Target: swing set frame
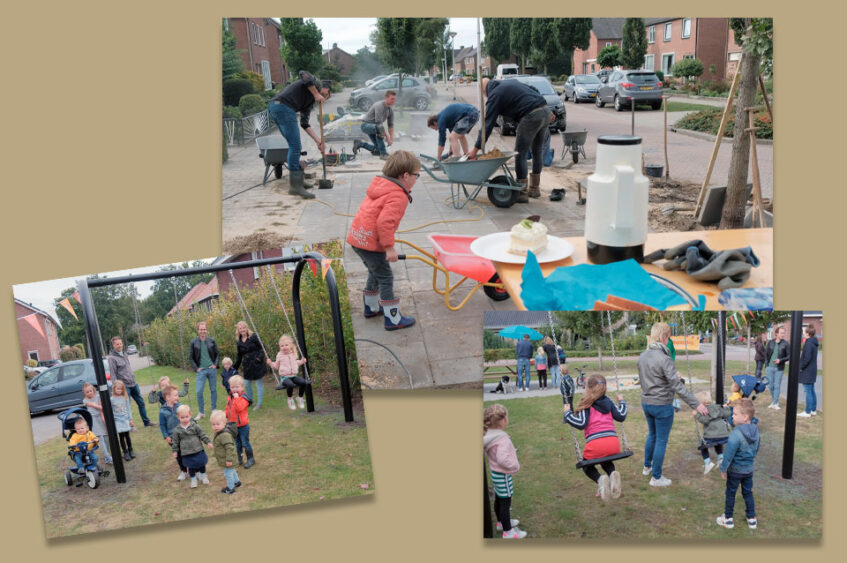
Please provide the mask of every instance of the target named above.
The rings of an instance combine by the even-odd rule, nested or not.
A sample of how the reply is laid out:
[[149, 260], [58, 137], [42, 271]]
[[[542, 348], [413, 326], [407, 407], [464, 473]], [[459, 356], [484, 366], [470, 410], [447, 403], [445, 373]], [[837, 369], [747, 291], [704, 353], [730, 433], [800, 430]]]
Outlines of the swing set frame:
[[[94, 288], [133, 283], [198, 274], [214, 273], [236, 269], [267, 266], [285, 263], [296, 263], [292, 283], [292, 301], [296, 331], [296, 341], [303, 357], [307, 358], [300, 292], [301, 277], [308, 260], [322, 261], [325, 257], [316, 251], [284, 257], [277, 257], [210, 265], [179, 270], [122, 276], [111, 278], [81, 279], [77, 283], [83, 314], [84, 330], [93, 363], [111, 451], [116, 452], [120, 450], [103, 362], [102, 338], [90, 289]], [[335, 344], [336, 359], [341, 387], [345, 422], [354, 422], [351, 392], [347, 367], [347, 358], [337, 283], [332, 269], [328, 267], [325, 279], [329, 294]], [[126, 474], [121, 456], [113, 456], [115, 477], [118, 483], [126, 483]], [[311, 385], [306, 388], [308, 413], [315, 411]]]

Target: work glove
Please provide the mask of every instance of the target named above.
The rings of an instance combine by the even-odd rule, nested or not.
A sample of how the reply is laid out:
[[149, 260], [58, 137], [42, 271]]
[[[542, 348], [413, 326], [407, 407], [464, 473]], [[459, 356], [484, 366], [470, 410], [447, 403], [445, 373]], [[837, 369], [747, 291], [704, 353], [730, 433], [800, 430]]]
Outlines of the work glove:
[[749, 279], [752, 267], [758, 266], [761, 262], [750, 247], [728, 250], [713, 251], [701, 240], [692, 240], [669, 249], [663, 249], [655, 251], [644, 258], [644, 263], [651, 263], [665, 258], [666, 262], [661, 266], [666, 270], [684, 270], [698, 281], [716, 282], [721, 290], [741, 286]]

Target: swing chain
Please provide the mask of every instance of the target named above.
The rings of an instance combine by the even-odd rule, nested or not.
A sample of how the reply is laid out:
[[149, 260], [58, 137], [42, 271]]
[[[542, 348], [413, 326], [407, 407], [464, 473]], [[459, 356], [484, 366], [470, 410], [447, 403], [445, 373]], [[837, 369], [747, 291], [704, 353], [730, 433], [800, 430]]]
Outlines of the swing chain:
[[[579, 444], [572, 426], [570, 424], [566, 424], [570, 432], [574, 445], [576, 456], [578, 462], [582, 462], [584, 458], [581, 453]], [[554, 346], [557, 345], [557, 338], [556, 340], [554, 325], [552, 319], [552, 311], [547, 311], [548, 322], [550, 326], [551, 336], [553, 340]]]
[[[695, 393], [691, 373], [689, 352], [688, 345], [687, 327], [685, 321], [684, 312], [680, 310], [681, 322], [683, 326], [684, 346], [685, 352], [688, 381], [689, 391], [693, 396]], [[698, 437], [701, 444], [705, 441], [701, 431], [700, 426], [694, 418], [694, 422]]]
[[[269, 263], [267, 267], [271, 282], [272, 285], [277, 297], [281, 308], [283, 312], [290, 331], [300, 356], [300, 359], [304, 357], [297, 335], [292, 325], [277, 285], [275, 279], [274, 273]], [[311, 382], [311, 378], [308, 369], [308, 358], [307, 361], [303, 364], [304, 372], [307, 381]]]
[[[269, 358], [268, 354], [261, 337], [256, 329], [256, 326], [252, 318], [241, 293], [232, 269], [229, 269], [228, 271], [235, 289], [242, 309], [250, 325], [252, 331], [256, 334], [260, 344], [260, 346], [266, 358]], [[278, 386], [280, 381], [275, 371], [272, 369], [272, 374]]]
[[[613, 329], [611, 317], [611, 311], [606, 311], [609, 328], [609, 336], [610, 340], [613, 364], [616, 386], [616, 391], [620, 394], [620, 389], [617, 364], [616, 361], [616, 354], [614, 344]], [[621, 432], [621, 442], [624, 450], [631, 451], [628, 442], [625, 431], [625, 426], [622, 421], [620, 426]], [[601, 314], [601, 327], [602, 325], [602, 312]]]

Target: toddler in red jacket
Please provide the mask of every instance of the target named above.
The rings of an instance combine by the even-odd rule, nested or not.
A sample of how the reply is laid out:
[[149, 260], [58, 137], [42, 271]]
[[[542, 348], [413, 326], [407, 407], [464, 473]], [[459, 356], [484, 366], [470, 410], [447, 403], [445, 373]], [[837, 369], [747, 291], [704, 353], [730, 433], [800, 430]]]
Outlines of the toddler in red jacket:
[[367, 190], [365, 199], [360, 206], [353, 220], [347, 241], [362, 260], [369, 273], [364, 292], [364, 316], [368, 318], [378, 316], [382, 312], [384, 316], [384, 326], [386, 330], [395, 330], [413, 326], [415, 318], [403, 316], [399, 310], [399, 299], [394, 298], [393, 275], [390, 263], [399, 260], [395, 245], [395, 234], [408, 206], [412, 201], [411, 190], [420, 176], [421, 163], [415, 155], [408, 151], [396, 151], [388, 157], [383, 168], [383, 174], [374, 178]]

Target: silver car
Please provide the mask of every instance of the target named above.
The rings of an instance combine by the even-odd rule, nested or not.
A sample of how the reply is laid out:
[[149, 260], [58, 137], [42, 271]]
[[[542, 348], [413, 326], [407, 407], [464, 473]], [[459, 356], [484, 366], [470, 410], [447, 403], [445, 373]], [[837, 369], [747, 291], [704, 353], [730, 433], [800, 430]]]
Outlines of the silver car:
[[595, 102], [598, 107], [602, 108], [607, 103], [612, 103], [616, 111], [621, 111], [630, 107], [633, 101], [637, 104], [649, 104], [655, 110], [660, 109], [662, 105], [663, 85], [654, 72], [646, 70], [615, 70], [610, 75], [607, 82], [599, 88]]
[[592, 101], [596, 99], [596, 95], [598, 90], [602, 84], [601, 80], [595, 75], [586, 74], [570, 75], [564, 85], [563, 97], [565, 101], [572, 100], [576, 103], [583, 101]]
[[384, 99], [386, 90], [392, 90], [398, 93], [397, 105], [410, 106], [419, 111], [427, 110], [435, 93], [423, 79], [404, 75], [402, 83], [402, 93], [398, 86], [398, 75], [387, 77], [364, 88], [353, 90], [350, 95], [349, 105], [366, 112], [374, 102]]

